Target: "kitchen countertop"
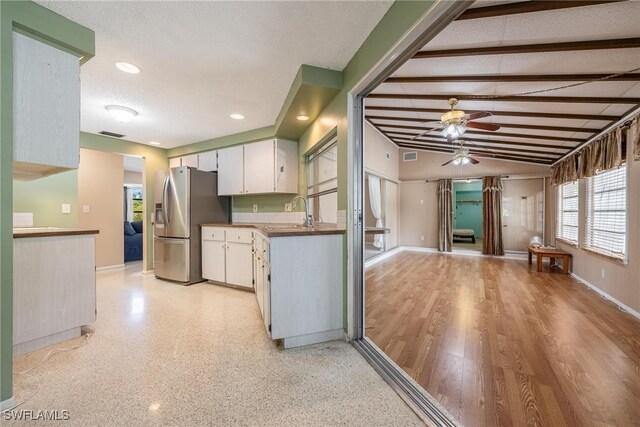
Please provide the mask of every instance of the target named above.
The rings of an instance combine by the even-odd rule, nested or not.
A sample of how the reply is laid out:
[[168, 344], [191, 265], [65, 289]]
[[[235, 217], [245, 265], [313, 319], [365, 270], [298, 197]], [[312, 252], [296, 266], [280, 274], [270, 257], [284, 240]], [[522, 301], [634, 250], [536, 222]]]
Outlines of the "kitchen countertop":
[[69, 228], [42, 227], [26, 227], [22, 228], [13, 228], [13, 238], [25, 238], [40, 237], [63, 236], [80, 235], [99, 234], [99, 230]]
[[298, 224], [279, 224], [257, 223], [207, 223], [200, 226], [225, 227], [254, 228], [260, 231], [269, 237], [289, 237], [309, 235], [343, 234], [347, 231], [343, 228], [339, 228], [335, 225], [322, 224], [318, 224], [312, 228], [306, 228]]

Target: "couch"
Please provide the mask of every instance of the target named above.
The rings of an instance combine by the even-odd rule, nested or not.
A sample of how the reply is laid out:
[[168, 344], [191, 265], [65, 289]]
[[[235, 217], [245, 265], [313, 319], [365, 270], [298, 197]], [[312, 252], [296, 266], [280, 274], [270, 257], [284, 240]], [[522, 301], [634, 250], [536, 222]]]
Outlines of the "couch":
[[143, 221], [124, 221], [124, 262], [143, 260]]

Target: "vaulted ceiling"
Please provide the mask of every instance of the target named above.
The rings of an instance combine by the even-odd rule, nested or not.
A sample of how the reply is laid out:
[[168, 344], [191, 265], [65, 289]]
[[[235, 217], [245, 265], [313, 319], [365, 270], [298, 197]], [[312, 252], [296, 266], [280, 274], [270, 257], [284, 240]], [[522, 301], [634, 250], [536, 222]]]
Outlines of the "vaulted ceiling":
[[[469, 113], [487, 111], [493, 114], [476, 122], [500, 124], [500, 129], [494, 132], [470, 128], [461, 138], [475, 157], [488, 157], [549, 165], [637, 108], [640, 101], [640, 1], [600, 2], [565, 1], [561, 2], [527, 1], [487, 6], [481, 3], [465, 12], [367, 97], [366, 102], [366, 119], [400, 147], [437, 152], [452, 152], [454, 147], [437, 130], [423, 135], [449, 108], [447, 99], [454, 96], [460, 100], [457, 108]], [[550, 91], [546, 90], [604, 78], [599, 81]]]

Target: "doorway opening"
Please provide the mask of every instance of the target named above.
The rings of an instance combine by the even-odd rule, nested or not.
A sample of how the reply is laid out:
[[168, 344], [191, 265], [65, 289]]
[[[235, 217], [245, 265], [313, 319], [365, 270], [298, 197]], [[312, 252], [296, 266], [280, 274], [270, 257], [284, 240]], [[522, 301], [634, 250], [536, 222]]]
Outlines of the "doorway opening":
[[481, 180], [475, 180], [453, 181], [453, 200], [453, 246], [454, 250], [460, 250], [481, 252], [483, 237], [482, 233], [483, 223], [483, 215], [482, 184]]

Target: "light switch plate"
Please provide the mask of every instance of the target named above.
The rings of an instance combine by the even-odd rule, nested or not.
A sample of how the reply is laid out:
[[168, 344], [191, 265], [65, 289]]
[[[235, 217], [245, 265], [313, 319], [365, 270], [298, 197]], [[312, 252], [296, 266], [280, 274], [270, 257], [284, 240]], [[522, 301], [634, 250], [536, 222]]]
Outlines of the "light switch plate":
[[64, 214], [70, 214], [71, 212], [71, 205], [69, 204], [62, 204], [61, 212]]
[[253, 204], [253, 212], [256, 213], [258, 212], [258, 206], [257, 204]]
[[83, 205], [83, 213], [90, 213], [90, 205]]

